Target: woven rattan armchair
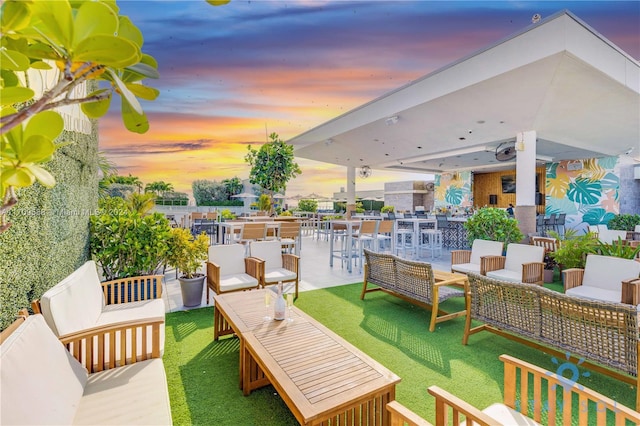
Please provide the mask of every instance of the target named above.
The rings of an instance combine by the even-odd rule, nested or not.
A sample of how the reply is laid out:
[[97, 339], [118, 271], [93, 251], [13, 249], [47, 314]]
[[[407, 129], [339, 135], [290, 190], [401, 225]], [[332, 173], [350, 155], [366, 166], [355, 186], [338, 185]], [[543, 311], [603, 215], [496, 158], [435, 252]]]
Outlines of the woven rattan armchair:
[[479, 239], [474, 239], [471, 250], [451, 250], [451, 271], [454, 272], [466, 273], [471, 272], [483, 274], [486, 272], [481, 269], [481, 258], [484, 256], [498, 256], [502, 255], [503, 249], [503, 242], [485, 240]]

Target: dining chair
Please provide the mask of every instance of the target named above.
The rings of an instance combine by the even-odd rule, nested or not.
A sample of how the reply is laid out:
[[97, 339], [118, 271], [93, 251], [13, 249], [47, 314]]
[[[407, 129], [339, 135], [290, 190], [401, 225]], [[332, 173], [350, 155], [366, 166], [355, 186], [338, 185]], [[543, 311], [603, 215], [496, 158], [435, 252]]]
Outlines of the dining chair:
[[353, 244], [356, 248], [360, 271], [363, 269], [364, 253], [364, 249], [367, 248], [373, 251], [377, 251], [376, 245], [378, 241], [377, 236], [378, 228], [380, 220], [363, 220], [360, 224], [358, 231], [353, 235], [352, 240]]

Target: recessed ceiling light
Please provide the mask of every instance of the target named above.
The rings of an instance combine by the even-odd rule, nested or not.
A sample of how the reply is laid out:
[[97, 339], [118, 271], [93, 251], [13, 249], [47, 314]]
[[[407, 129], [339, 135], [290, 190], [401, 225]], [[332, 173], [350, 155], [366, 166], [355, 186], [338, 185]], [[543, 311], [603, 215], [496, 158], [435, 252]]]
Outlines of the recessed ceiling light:
[[485, 120], [479, 120], [475, 122], [478, 124], [484, 124], [485, 122]]
[[459, 137], [458, 139], [462, 141], [466, 140], [466, 138], [464, 137]]
[[385, 153], [385, 156], [389, 156], [389, 154], [387, 153]]
[[474, 161], [478, 161], [478, 158], [473, 158]]
[[422, 149], [422, 146], [417, 146], [417, 149]]

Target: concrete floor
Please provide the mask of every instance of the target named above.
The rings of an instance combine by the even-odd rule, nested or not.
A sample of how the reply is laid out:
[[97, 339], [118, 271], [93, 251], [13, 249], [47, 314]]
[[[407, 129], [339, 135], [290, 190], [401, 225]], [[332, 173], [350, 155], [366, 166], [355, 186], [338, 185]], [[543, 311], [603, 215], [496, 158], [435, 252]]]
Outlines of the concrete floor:
[[[300, 292], [341, 285], [362, 282], [363, 276], [358, 267], [354, 265], [352, 273], [348, 272], [346, 266], [342, 266], [339, 259], [334, 259], [333, 268], [329, 264], [329, 242], [325, 240], [317, 240], [310, 236], [303, 236], [300, 255], [300, 275], [299, 288]], [[183, 306], [179, 282], [176, 278], [175, 270], [166, 270], [163, 297], [167, 312], [172, 312], [203, 307], [207, 306], [206, 291], [203, 291], [202, 304], [197, 307], [187, 308]], [[434, 259], [422, 257], [418, 259], [432, 263], [434, 269], [450, 271], [451, 252], [444, 248], [442, 254]], [[210, 304], [213, 304], [213, 293], [211, 293]]]

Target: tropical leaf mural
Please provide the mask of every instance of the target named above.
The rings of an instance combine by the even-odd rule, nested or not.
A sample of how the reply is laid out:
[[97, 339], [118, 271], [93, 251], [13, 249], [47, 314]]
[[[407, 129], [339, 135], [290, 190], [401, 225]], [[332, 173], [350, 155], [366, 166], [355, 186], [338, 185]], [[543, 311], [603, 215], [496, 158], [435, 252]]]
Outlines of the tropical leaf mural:
[[461, 205], [462, 201], [464, 197], [464, 194], [462, 189], [455, 186], [451, 186], [446, 190], [445, 201], [449, 204], [455, 206]]
[[575, 181], [569, 184], [569, 188], [567, 192], [567, 197], [571, 200], [577, 203], [583, 204], [596, 205], [600, 199], [602, 188], [600, 181], [596, 181], [586, 178], [577, 178]]
[[436, 175], [434, 182], [435, 187], [434, 192], [434, 207], [439, 208], [450, 206], [457, 207], [467, 207], [473, 204], [471, 188], [471, 171], [464, 171], [448, 174]]
[[620, 182], [619, 175], [616, 171], [618, 164], [618, 157], [605, 157], [607, 158], [581, 160], [582, 168], [578, 170], [571, 170], [568, 164], [576, 161], [566, 161], [548, 164], [546, 171], [546, 214], [567, 213], [567, 223], [574, 227], [586, 229], [586, 225], [606, 224], [619, 210], [619, 190]]

